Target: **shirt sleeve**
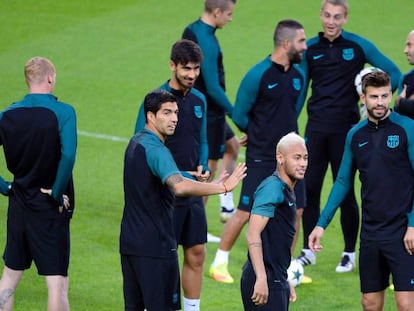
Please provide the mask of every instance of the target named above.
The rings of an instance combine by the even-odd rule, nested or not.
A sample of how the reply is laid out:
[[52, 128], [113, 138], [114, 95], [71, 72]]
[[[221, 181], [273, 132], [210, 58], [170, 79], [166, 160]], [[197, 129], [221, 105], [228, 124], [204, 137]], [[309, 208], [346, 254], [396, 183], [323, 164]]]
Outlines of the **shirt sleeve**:
[[351, 130], [348, 134], [346, 140], [345, 147], [340, 167], [338, 173], [337, 177], [331, 190], [326, 204], [318, 220], [317, 225], [325, 229], [329, 224], [333, 218], [336, 211], [348, 193], [352, 188], [354, 178], [353, 178], [355, 171], [353, 160], [353, 155], [351, 149], [351, 143], [352, 137], [354, 132]]

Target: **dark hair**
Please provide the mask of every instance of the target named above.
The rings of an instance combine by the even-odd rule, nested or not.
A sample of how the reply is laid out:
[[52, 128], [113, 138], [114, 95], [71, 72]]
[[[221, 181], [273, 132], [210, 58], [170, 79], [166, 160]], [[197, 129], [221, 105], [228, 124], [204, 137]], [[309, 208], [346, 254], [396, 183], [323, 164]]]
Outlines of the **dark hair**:
[[168, 102], [175, 102], [177, 101], [175, 96], [169, 92], [164, 90], [157, 89], [157, 90], [152, 91], [145, 96], [144, 101], [144, 111], [146, 122], [147, 120], [147, 114], [149, 111], [155, 114], [160, 110], [162, 104]]
[[288, 19], [280, 21], [277, 25], [275, 29], [273, 38], [274, 44], [274, 46], [279, 46], [283, 41], [287, 40], [291, 41], [295, 38], [297, 29], [298, 30], [303, 29], [305, 28], [297, 21], [289, 19]]
[[387, 73], [377, 70], [379, 71], [374, 71], [363, 76], [362, 79], [362, 93], [366, 95], [366, 88], [370, 86], [375, 87], [380, 87], [391, 86], [390, 79], [389, 75]]
[[176, 65], [180, 64], [185, 65], [191, 62], [194, 63], [201, 63], [202, 59], [202, 52], [199, 46], [194, 42], [190, 40], [185, 39], [181, 39], [174, 43], [171, 50], [171, 54], [170, 58]]

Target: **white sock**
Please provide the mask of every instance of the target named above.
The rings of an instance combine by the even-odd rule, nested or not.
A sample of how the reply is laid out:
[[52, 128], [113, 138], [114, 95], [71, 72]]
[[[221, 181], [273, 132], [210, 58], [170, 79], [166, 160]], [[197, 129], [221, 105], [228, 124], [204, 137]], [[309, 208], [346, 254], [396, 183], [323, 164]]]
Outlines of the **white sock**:
[[199, 311], [200, 309], [200, 299], [189, 299], [184, 297], [183, 299], [184, 301], [184, 306], [183, 311]]
[[221, 264], [225, 263], [227, 264], [229, 260], [229, 251], [224, 251], [220, 249], [218, 249], [216, 253], [215, 258], [212, 264], [213, 267], [218, 265]]
[[343, 252], [343, 256], [348, 255], [351, 261], [351, 262], [355, 263], [355, 252]]
[[314, 258], [317, 256], [309, 249], [302, 249], [302, 253], [303, 251], [307, 257], [310, 258]]
[[222, 194], [219, 194], [220, 201], [221, 207], [224, 207], [229, 210], [233, 210], [234, 209], [233, 192], [228, 192], [225, 196], [222, 192]]

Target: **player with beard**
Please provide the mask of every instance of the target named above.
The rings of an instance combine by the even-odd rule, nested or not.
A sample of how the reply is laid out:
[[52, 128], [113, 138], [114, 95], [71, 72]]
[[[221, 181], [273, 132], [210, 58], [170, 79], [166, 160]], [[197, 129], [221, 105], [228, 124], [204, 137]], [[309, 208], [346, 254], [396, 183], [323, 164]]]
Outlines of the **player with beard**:
[[362, 215], [362, 223], [360, 237], [359, 271], [363, 310], [383, 310], [386, 289], [389, 285], [390, 275], [394, 284], [396, 304], [399, 311], [413, 310], [414, 300], [414, 191], [414, 123], [411, 119], [391, 111], [389, 107], [392, 97], [390, 77], [384, 72], [377, 71], [366, 75], [362, 78], [362, 90], [361, 101], [366, 105], [368, 118], [360, 122], [349, 131], [346, 140], [345, 148], [337, 177], [321, 215], [316, 226], [309, 237], [309, 248], [314, 252], [322, 250], [320, 242], [325, 230], [333, 218], [339, 205], [348, 193], [352, 190], [354, 173], [358, 170], [361, 183]]
[[[303, 76], [296, 64], [301, 61], [302, 54], [306, 49], [306, 39], [304, 30], [301, 24], [293, 20], [283, 20], [277, 24], [273, 37], [274, 49], [271, 54], [250, 69], [240, 84], [233, 113], [233, 122], [246, 134], [243, 139], [243, 143], [246, 147], [246, 164], [249, 170], [249, 174], [243, 182], [238, 208], [232, 218], [226, 223], [221, 237], [221, 241], [214, 260], [209, 272], [211, 277], [218, 282], [233, 283], [234, 280], [228, 271], [229, 254], [243, 227], [248, 222], [253, 201], [253, 194], [260, 182], [276, 170], [275, 151], [276, 144], [286, 133], [298, 131], [297, 116], [298, 116], [297, 103], [305, 93]], [[305, 189], [303, 183], [296, 186], [297, 205], [301, 211], [305, 204]]]
[[[175, 95], [179, 109], [178, 122], [174, 135], [168, 136], [165, 143], [170, 150], [182, 174], [187, 177], [201, 181], [207, 181], [211, 175], [207, 165], [208, 161], [206, 102], [204, 95], [193, 87], [200, 73], [200, 66], [202, 59], [202, 52], [198, 45], [190, 40], [183, 39], [176, 42], [172, 47], [170, 61], [170, 68], [172, 72], [171, 79], [159, 88]], [[174, 204], [175, 233], [177, 238], [177, 242], [183, 246], [184, 254], [182, 273], [182, 285], [184, 292], [184, 310], [199, 310], [205, 254], [205, 244], [207, 240], [207, 222], [202, 197], [187, 197], [185, 198], [176, 198]], [[141, 104], [135, 130], [136, 133], [145, 126], [144, 108]]]

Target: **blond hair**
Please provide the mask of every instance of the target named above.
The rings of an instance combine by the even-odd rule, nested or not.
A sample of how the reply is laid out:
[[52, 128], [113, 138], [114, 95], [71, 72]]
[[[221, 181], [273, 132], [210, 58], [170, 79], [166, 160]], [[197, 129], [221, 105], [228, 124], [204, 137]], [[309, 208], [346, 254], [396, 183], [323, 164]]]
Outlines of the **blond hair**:
[[27, 61], [24, 71], [26, 83], [29, 85], [34, 84], [39, 84], [45, 82], [49, 75], [55, 75], [55, 67], [51, 61], [43, 57], [33, 57]]

